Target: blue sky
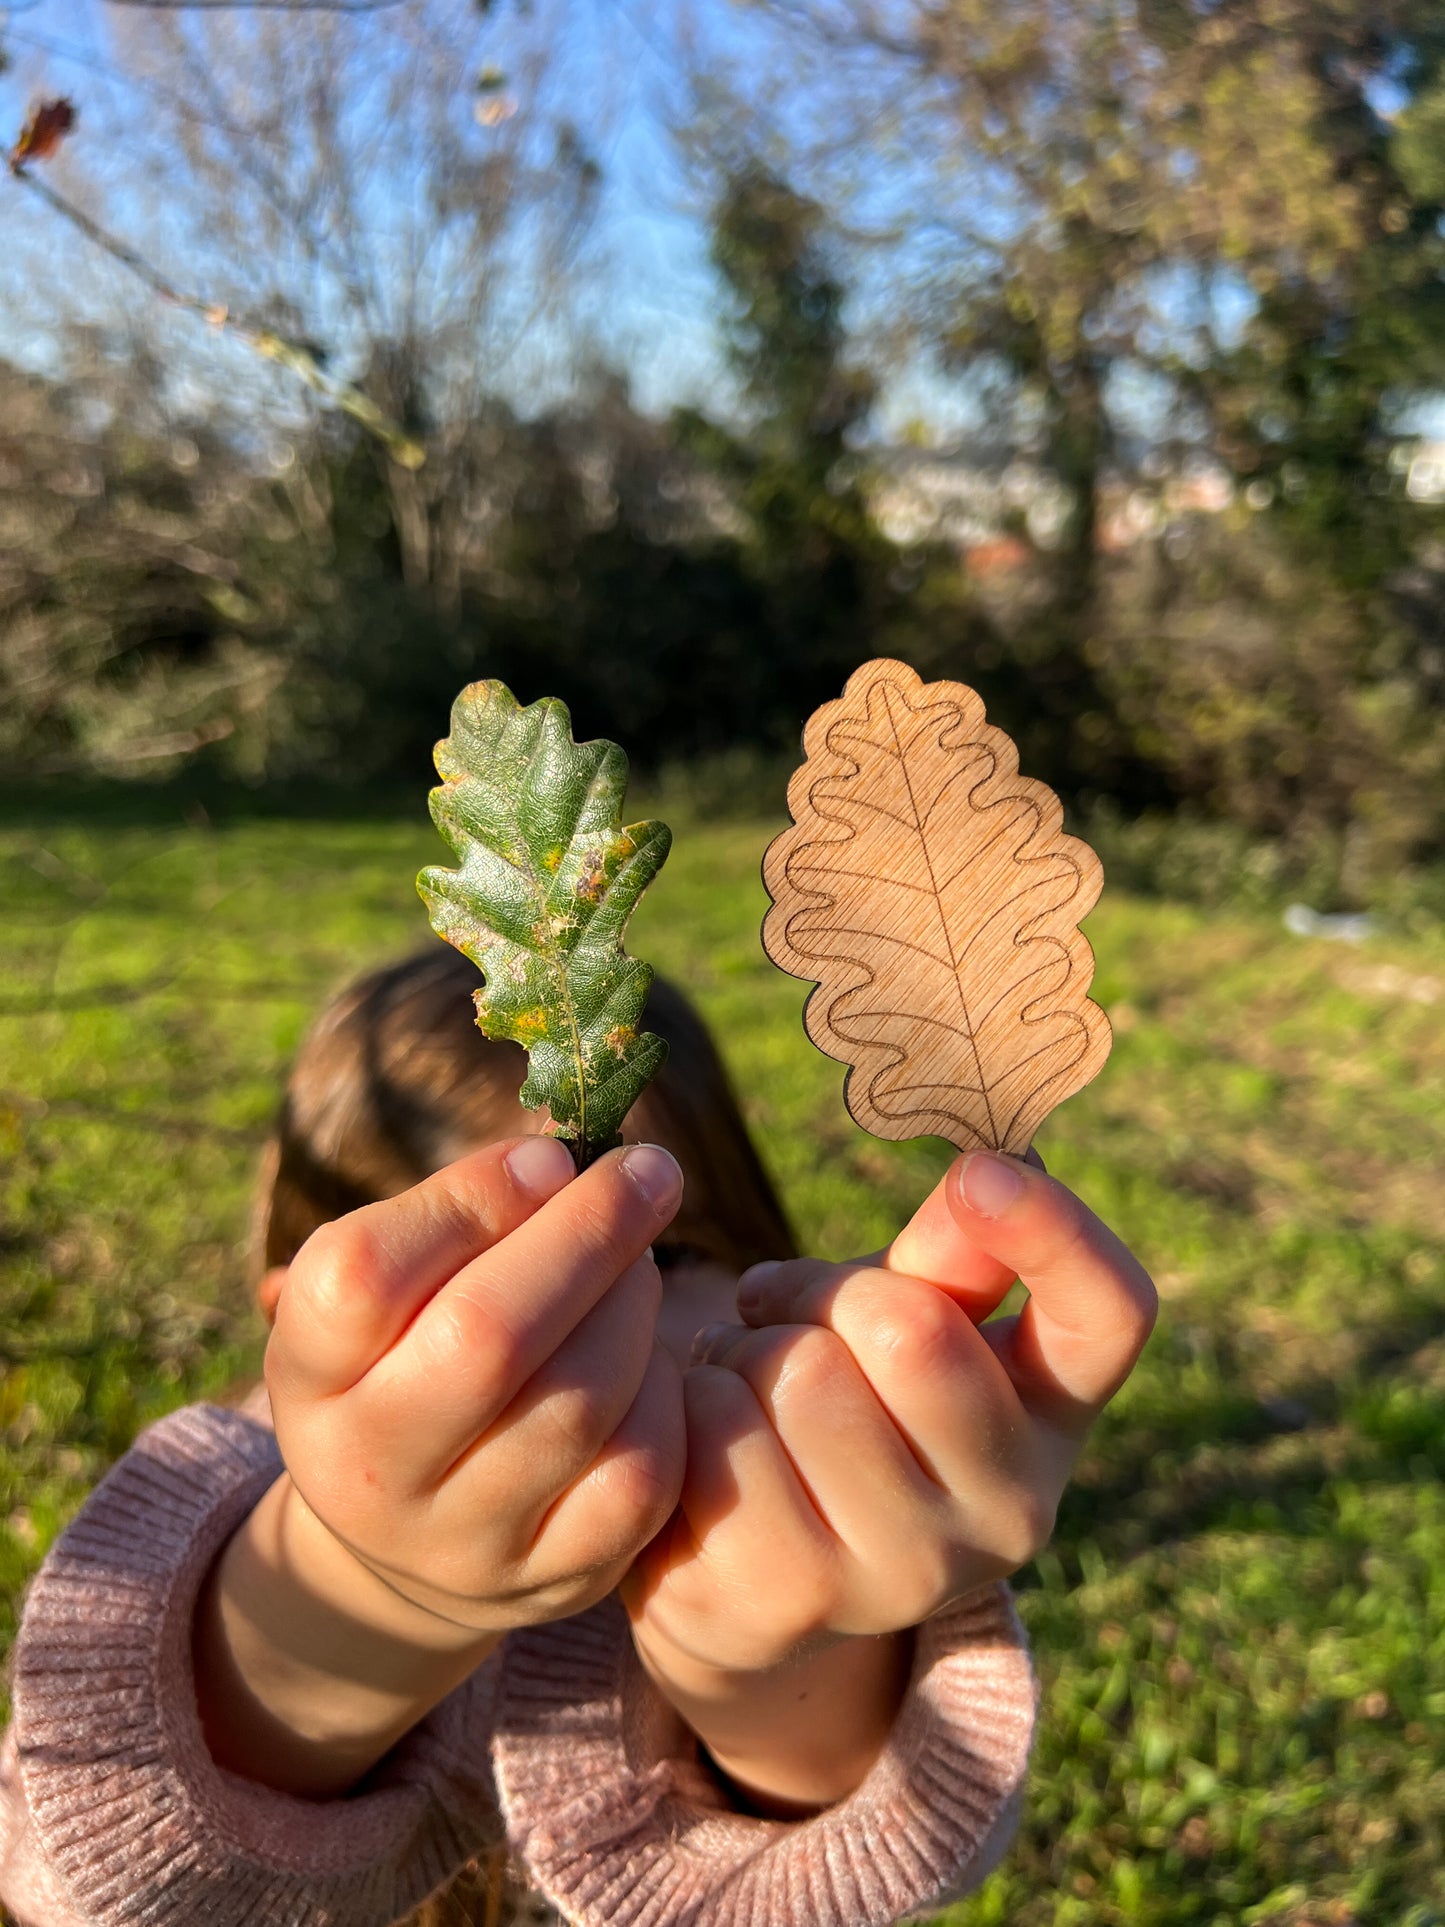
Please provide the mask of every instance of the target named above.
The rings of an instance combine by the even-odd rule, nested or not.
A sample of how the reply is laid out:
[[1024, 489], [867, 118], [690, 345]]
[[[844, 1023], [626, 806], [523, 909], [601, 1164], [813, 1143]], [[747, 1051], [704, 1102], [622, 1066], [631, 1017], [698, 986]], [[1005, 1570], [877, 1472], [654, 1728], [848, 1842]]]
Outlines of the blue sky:
[[[731, 394], [718, 349], [717, 319], [724, 295], [707, 259], [706, 186], [681, 156], [673, 130], [690, 111], [680, 50], [746, 74], [761, 98], [774, 55], [755, 16], [726, 0], [667, 0], [572, 0], [548, 85], [551, 108], [564, 103], [602, 169], [602, 184], [572, 318], [583, 313], [592, 342], [630, 373], [638, 403], [654, 411], [684, 400], [726, 409]], [[0, 79], [0, 126], [9, 138], [38, 88], [66, 92], [80, 108], [79, 130], [53, 179], [120, 233], [140, 241], [180, 285], [205, 284], [208, 271], [154, 212], [154, 171], [142, 150], [149, 106], [164, 99], [165, 79], [141, 76], [119, 35], [133, 28], [136, 16], [103, 0], [46, 0], [0, 16], [13, 65]], [[0, 303], [0, 352], [31, 365], [53, 365], [58, 321], [66, 312], [105, 313], [117, 303], [152, 322], [195, 384], [254, 390], [258, 373], [189, 319], [156, 312], [151, 298], [102, 261], [82, 261], [83, 245], [8, 181], [4, 221], [13, 292]], [[885, 433], [910, 419], [927, 418], [940, 436], [967, 426], [974, 413], [956, 388], [915, 367], [897, 376], [884, 400]], [[546, 399], [566, 358], [561, 323], [542, 316], [500, 378], [522, 404]], [[506, 19], [510, 0], [500, 0], [487, 17], [488, 58], [505, 71], [518, 21]], [[454, 0], [476, 16], [476, 0]]]
[[[829, 90], [810, 91], [805, 72], [787, 67], [762, 15], [735, 0], [491, 0], [425, 0], [468, 52], [450, 102], [481, 157], [488, 137], [471, 122], [487, 98], [513, 106], [525, 145], [532, 124], [542, 164], [559, 117], [569, 118], [601, 171], [596, 208], [562, 309], [528, 308], [525, 272], [515, 278], [525, 322], [490, 378], [526, 409], [554, 398], [579, 339], [630, 374], [637, 403], [652, 412], [686, 401], [725, 411], [733, 398], [719, 351], [718, 320], [726, 297], [707, 259], [707, 178], [687, 162], [676, 135], [695, 108], [684, 52], [709, 85], [735, 84], [730, 111], [756, 119], [738, 135], [766, 148], [769, 113], [790, 133], [807, 133]], [[185, 216], [185, 174], [175, 155], [146, 145], [175, 78], [124, 37], [148, 31], [145, 15], [101, 0], [23, 0], [0, 13], [0, 39], [14, 63], [0, 78], [0, 138], [8, 142], [38, 90], [65, 92], [80, 108], [79, 130], [50, 178], [195, 293], [226, 287], [230, 263]], [[0, 352], [31, 366], [54, 366], [64, 317], [125, 314], [145, 323], [194, 394], [216, 389], [242, 409], [287, 409], [295, 384], [189, 317], [166, 312], [139, 285], [92, 253], [19, 186], [0, 174]], [[887, 164], [867, 175], [850, 203], [854, 214], [882, 222], [899, 217], [908, 237], [901, 251], [876, 258], [856, 304], [859, 319], [886, 319], [901, 258], [934, 245], [918, 216], [921, 157], [909, 153], [905, 127]], [[969, 394], [895, 347], [877, 429], [887, 440], [919, 422], [936, 442], [966, 435], [980, 420]], [[380, 248], [401, 243], [409, 218], [395, 179], [383, 170], [369, 206]], [[340, 306], [322, 291], [306, 315], [313, 331], [341, 338]], [[421, 0], [402, 0], [360, 28], [384, 49], [393, 23]], [[1146, 429], [1153, 398], [1126, 378], [1118, 395]], [[534, 86], [525, 79], [526, 51], [547, 49], [547, 64]], [[1242, 286], [1225, 331], [1244, 323], [1253, 302]], [[495, 67], [502, 78], [492, 93], [475, 93], [477, 74]], [[991, 219], [986, 186], [969, 206], [974, 221]], [[1445, 428], [1445, 410], [1435, 407], [1418, 418], [1431, 433]], [[304, 16], [285, 24], [287, 32], [311, 32]]]
[[[678, 399], [709, 399], [721, 383], [715, 323], [720, 293], [707, 259], [696, 189], [688, 182], [664, 123], [676, 93], [665, 40], [642, 6], [623, 4], [575, 8], [563, 80], [575, 88], [582, 137], [594, 144], [604, 179], [588, 257], [597, 265], [581, 295], [598, 340], [631, 368], [642, 404], [660, 408]], [[38, 86], [66, 93], [76, 101], [81, 119], [67, 161], [51, 178], [124, 234], [141, 211], [145, 173], [133, 179], [126, 151], [148, 100], [113, 36], [117, 10], [98, 0], [47, 0], [0, 17], [0, 35], [15, 64], [0, 79], [0, 127], [9, 141]], [[76, 245], [23, 191], [8, 183], [3, 227], [11, 246], [34, 248], [41, 263]], [[47, 361], [45, 290], [32, 283], [33, 300], [8, 302], [0, 319], [0, 350], [30, 363]], [[609, 96], [591, 128], [587, 123], [589, 79], [606, 61]], [[92, 296], [81, 273], [61, 292], [82, 308]]]

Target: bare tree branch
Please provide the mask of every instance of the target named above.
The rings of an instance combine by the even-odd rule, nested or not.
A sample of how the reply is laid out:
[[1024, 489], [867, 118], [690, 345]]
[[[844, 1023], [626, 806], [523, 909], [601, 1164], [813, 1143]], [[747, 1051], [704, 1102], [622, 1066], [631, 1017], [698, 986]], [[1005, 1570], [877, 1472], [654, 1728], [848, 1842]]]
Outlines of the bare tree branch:
[[230, 314], [225, 307], [178, 289], [136, 250], [107, 231], [22, 163], [11, 163], [10, 174], [101, 250], [144, 282], [161, 299], [233, 334], [266, 358], [288, 367], [327, 401], [357, 421], [386, 445], [391, 456], [405, 468], [418, 468], [424, 459], [424, 448], [369, 398], [351, 385], [332, 381], [306, 345], [286, 339], [273, 329]]

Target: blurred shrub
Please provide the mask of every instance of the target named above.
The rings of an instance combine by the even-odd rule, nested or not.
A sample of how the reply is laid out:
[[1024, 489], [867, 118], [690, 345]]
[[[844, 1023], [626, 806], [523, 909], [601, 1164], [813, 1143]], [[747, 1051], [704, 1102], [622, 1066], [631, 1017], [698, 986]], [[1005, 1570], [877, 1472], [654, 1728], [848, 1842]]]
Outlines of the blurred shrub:
[[709, 755], [667, 762], [644, 778], [643, 789], [648, 812], [701, 822], [781, 820], [786, 812], [786, 787], [801, 753], [797, 748], [785, 753], [740, 744]]
[[1282, 870], [1316, 897], [1328, 891], [1350, 902], [1368, 901], [1384, 877], [1445, 843], [1445, 656], [1431, 631], [1445, 594], [1445, 583], [1417, 569], [1410, 580], [1350, 594], [1322, 565], [1284, 543], [1275, 529], [1245, 514], [1195, 517], [1164, 540], [1138, 544], [1107, 578], [1098, 629], [1087, 646], [1121, 722], [1140, 752], [1167, 778], [1177, 799], [1235, 829], [1241, 840], [1275, 847]]
[[831, 387], [843, 346], [825, 257], [807, 254], [807, 221], [783, 237], [805, 255], [796, 295], [820, 322], [808, 355], [790, 351], [799, 392], [758, 393], [755, 424], [726, 431], [696, 416], [658, 422], [636, 412], [621, 381], [599, 372], [571, 405], [528, 420], [494, 399], [437, 437], [436, 467], [413, 476], [352, 430], [325, 424], [264, 460], [168, 413], [158, 369], [94, 355], [62, 384], [0, 370], [0, 742], [9, 775], [164, 775], [191, 763], [251, 781], [308, 776], [348, 785], [397, 775], [422, 784], [452, 696], [467, 679], [500, 675], [526, 700], [552, 692], [570, 703], [578, 733], [612, 735], [694, 813], [776, 811], [803, 717], [870, 653], [974, 683], [1035, 772], [1094, 822], [1116, 874], [1208, 902], [1270, 900], [1287, 890], [1321, 906], [1422, 900], [1400, 881], [1445, 844], [1445, 656], [1435, 639], [1445, 587], [1428, 547], [1378, 585], [1350, 590], [1263, 515], [1196, 515], [1105, 559], [1092, 609], [1068, 616], [1040, 571], [975, 583], [944, 547], [897, 548], [874, 526], [847, 426], [858, 418]]
[[70, 379], [53, 384], [0, 365], [0, 752], [10, 773], [63, 774], [77, 769], [114, 774], [162, 774], [214, 744], [226, 743], [232, 767], [259, 773], [265, 766], [264, 737], [283, 666], [235, 618], [249, 613], [235, 553], [235, 529], [257, 491], [255, 476], [199, 422], [172, 422], [158, 405], [159, 371], [142, 360], [112, 362], [83, 346]]

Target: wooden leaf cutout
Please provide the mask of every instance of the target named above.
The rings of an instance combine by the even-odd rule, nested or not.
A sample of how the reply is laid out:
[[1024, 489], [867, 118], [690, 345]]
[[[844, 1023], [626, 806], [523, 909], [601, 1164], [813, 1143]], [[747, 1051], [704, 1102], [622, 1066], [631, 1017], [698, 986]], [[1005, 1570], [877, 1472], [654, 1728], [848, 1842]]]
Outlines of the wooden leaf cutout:
[[883, 659], [864, 664], [850, 679], [842, 698], [817, 709], [804, 732], [805, 761], [789, 782], [788, 801], [794, 824], [775, 839], [764, 858], [764, 878], [774, 903], [763, 925], [763, 946], [780, 969], [818, 984], [805, 1009], [806, 1032], [822, 1051], [851, 1065], [844, 1098], [855, 1121], [881, 1138], [941, 1135], [961, 1149], [985, 1147], [1021, 1154], [1050, 1110], [1093, 1078], [1108, 1056], [1112, 1037], [1104, 1012], [1087, 997], [1095, 959], [1077, 924], [1099, 898], [1103, 868], [1088, 845], [1062, 832], [1060, 801], [1045, 784], [1019, 775], [1015, 745], [986, 722], [982, 699], [965, 684], [927, 683], [903, 663]]

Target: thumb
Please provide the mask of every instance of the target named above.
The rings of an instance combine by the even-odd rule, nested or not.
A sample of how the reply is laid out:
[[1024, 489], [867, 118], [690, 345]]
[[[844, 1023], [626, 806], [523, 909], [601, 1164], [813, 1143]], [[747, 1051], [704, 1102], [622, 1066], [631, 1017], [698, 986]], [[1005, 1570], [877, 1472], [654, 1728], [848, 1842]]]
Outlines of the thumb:
[[[959, 1157], [888, 1248], [874, 1260], [885, 1269], [928, 1282], [944, 1290], [976, 1324], [994, 1313], [1016, 1279], [1016, 1268], [972, 1238], [968, 1227], [950, 1206], [949, 1197], [956, 1194], [960, 1174], [969, 1156]], [[1025, 1160], [1042, 1173], [1045, 1168], [1036, 1150], [1030, 1149]]]
[[977, 1151], [950, 1169], [940, 1189], [962, 1237], [983, 1248], [1024, 1283], [1030, 1298], [1016, 1321], [1003, 1321], [998, 1353], [1027, 1407], [1081, 1434], [1127, 1376], [1153, 1327], [1158, 1298], [1147, 1273], [1119, 1238], [1061, 1183], [1019, 1161], [999, 1154]]

